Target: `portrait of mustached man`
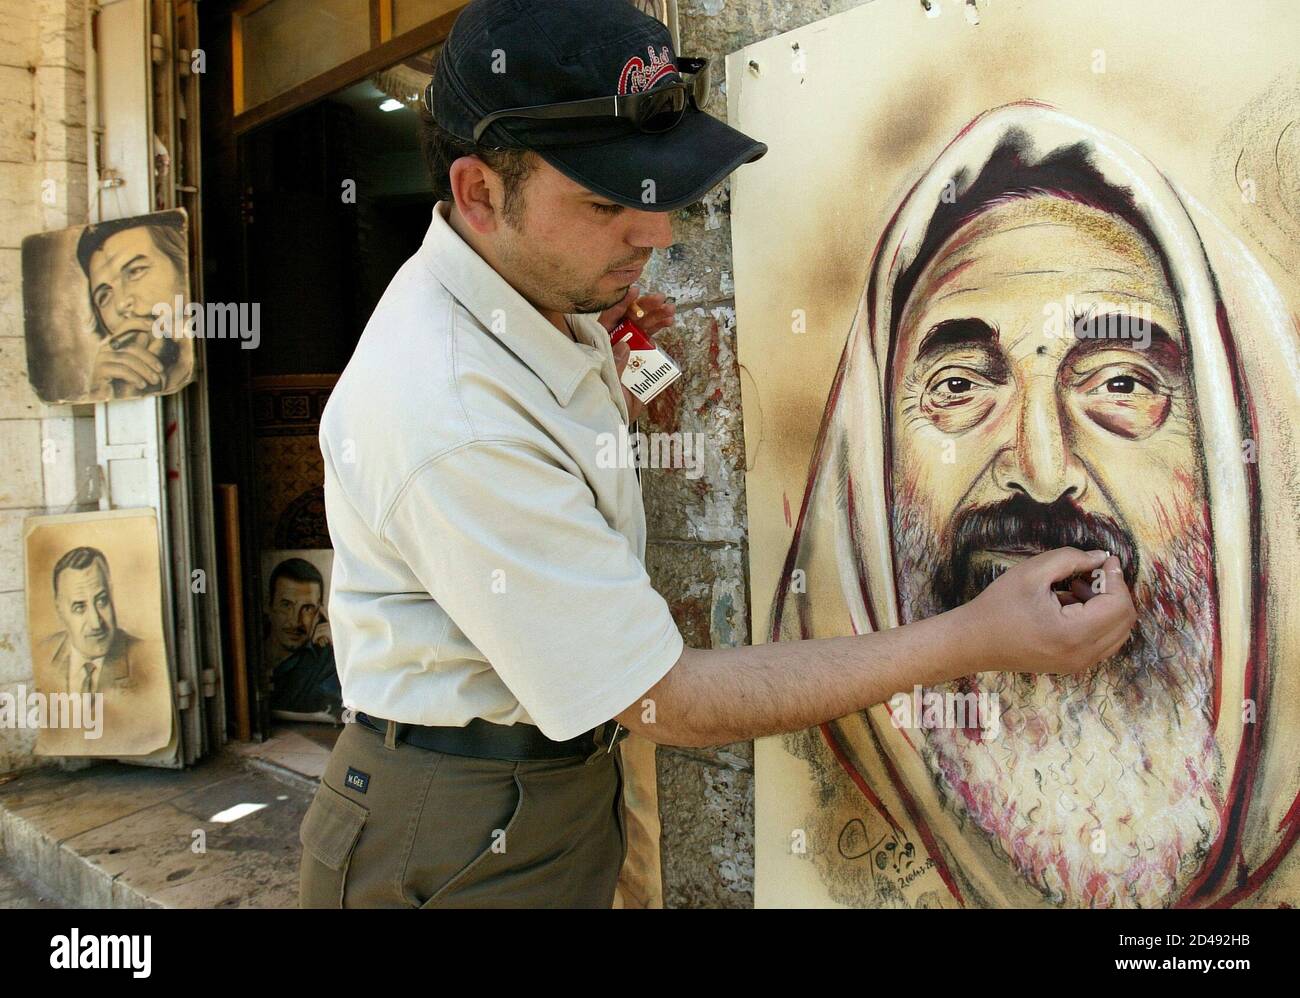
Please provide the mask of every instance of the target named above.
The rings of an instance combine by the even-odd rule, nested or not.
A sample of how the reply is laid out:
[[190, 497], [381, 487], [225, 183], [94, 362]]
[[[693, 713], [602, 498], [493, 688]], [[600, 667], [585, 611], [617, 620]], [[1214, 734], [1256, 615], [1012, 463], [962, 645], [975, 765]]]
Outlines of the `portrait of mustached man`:
[[[873, 817], [859, 829], [864, 844], [887, 831], [907, 860], [888, 884], [849, 871], [841, 827], [824, 830], [842, 849], [821, 854], [821, 874], [850, 903], [1138, 907], [1238, 903], [1249, 899], [1290, 850], [1296, 831], [1284, 816], [1298, 789], [1278, 699], [1262, 678], [1285, 673], [1289, 609], [1265, 591], [1286, 532], [1269, 527], [1295, 519], [1294, 499], [1262, 488], [1241, 448], [1269, 433], [1251, 414], [1295, 411], [1294, 383], [1277, 379], [1296, 331], [1270, 278], [1239, 241], [1129, 144], [1044, 105], [1025, 102], [988, 111], [962, 130], [905, 198], [880, 238], [824, 423], [823, 440], [774, 607], [773, 640], [811, 637], [815, 606], [790, 586], [790, 572], [833, 549], [842, 594], [856, 631], [928, 618], [974, 599], [1013, 564], [1062, 545], [1117, 554], [1139, 617], [1125, 646], [1089, 670], [1070, 676], [1030, 675], [1015, 663], [925, 690], [990, 703], [998, 724], [898, 727], [878, 708], [823, 727], [824, 743], [796, 752], [852, 778], [858, 803]], [[889, 514], [876, 524], [871, 497], [879, 495]], [[1260, 717], [1242, 719], [1241, 703], [1259, 704]], [[910, 869], [929, 887], [911, 890]], [[1295, 445], [1273, 439], [1272, 456]]]
[[176, 315], [176, 304], [187, 296], [187, 249], [183, 213], [171, 212], [151, 216], [103, 223], [86, 227], [77, 243], [77, 259], [86, 279], [96, 344], [85, 378], [85, 398], [120, 399], [175, 392], [191, 379], [193, 364], [193, 339], [184, 335], [184, 314]]
[[208, 313], [221, 328], [206, 329], [198, 303], [189, 302], [189, 219], [183, 208], [30, 234], [22, 240], [23, 319], [28, 379], [39, 399], [50, 404], [92, 403], [177, 393], [195, 377], [195, 337], [212, 335], [228, 338], [240, 332], [226, 327], [232, 318], [227, 307], [210, 306]]

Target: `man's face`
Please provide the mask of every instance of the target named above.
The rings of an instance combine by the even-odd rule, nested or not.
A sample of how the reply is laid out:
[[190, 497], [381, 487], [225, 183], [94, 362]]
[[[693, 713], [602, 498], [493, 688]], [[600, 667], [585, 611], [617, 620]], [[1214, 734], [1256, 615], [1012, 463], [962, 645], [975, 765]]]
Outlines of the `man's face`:
[[272, 639], [285, 653], [292, 653], [305, 645], [311, 637], [319, 618], [321, 593], [319, 584], [310, 581], [306, 582], [280, 577], [276, 581], [271, 600], [270, 613], [272, 628]]
[[116, 619], [109, 582], [102, 562], [98, 560], [84, 569], [66, 569], [59, 573], [56, 596], [56, 610], [74, 648], [85, 658], [97, 658], [107, 654], [116, 633]]
[[171, 336], [154, 336], [155, 305], [164, 305], [173, 310], [176, 296], [182, 293], [181, 276], [171, 259], [158, 248], [148, 227], [140, 226], [112, 234], [91, 256], [89, 262], [89, 279], [92, 301], [102, 324], [114, 345], [136, 344], [148, 350], [166, 364], [173, 362], [179, 350]]
[[[1140, 614], [1135, 636], [1115, 658], [1076, 678], [1016, 674], [1016, 663], [953, 686], [986, 692], [1001, 707], [1003, 734], [993, 747], [962, 732], [927, 731], [925, 752], [937, 783], [1042, 891], [1065, 902], [1110, 905], [1164, 903], [1189, 874], [1179, 865], [1202, 848], [1213, 819], [1214, 748], [1208, 718], [1214, 619], [1210, 538], [1197, 431], [1185, 371], [1187, 346], [1180, 316], [1156, 256], [1132, 226], [1096, 208], [1040, 194], [992, 206], [953, 234], [926, 265], [901, 315], [891, 384], [892, 508], [899, 592], [905, 621], [931, 615], [966, 602], [1016, 561], [1064, 544], [1118, 553]], [[1089, 850], [1098, 832], [1123, 848], [1100, 854]], [[1146, 811], [1163, 811], [1162, 823], [1134, 826]]]
[[614, 203], [581, 187], [539, 157], [521, 192], [524, 202], [519, 225], [501, 224], [493, 237], [502, 271], [520, 292], [537, 307], [567, 313], [597, 313], [621, 301], [630, 285], [634, 283], [655, 247], [665, 248], [672, 243], [671, 213], [634, 210]]
[[[1146, 559], [1177, 541], [1171, 499], [1200, 492], [1197, 437], [1183, 370], [1185, 345], [1179, 317], [1158, 262], [1131, 227], [1099, 210], [1043, 196], [1014, 200], [986, 211], [952, 236], [922, 273], [900, 320], [892, 404], [894, 463], [901, 494], [935, 534], [962, 547], [947, 553], [958, 559], [947, 602], [965, 602], [1012, 563], [1064, 541], [1119, 553], [1131, 583]], [[1033, 519], [1049, 511], [1058, 525], [1071, 515], [1080, 537], [1051, 537], [1052, 525]], [[1095, 317], [1095, 328], [1131, 334], [1076, 337], [1074, 315]], [[965, 519], [982, 510], [994, 512], [958, 533]]]

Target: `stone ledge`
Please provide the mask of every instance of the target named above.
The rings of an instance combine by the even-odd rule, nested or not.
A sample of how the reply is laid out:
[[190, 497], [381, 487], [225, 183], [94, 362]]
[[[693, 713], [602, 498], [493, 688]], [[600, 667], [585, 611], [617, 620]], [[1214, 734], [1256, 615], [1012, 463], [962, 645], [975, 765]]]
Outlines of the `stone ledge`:
[[[110, 762], [69, 773], [45, 766], [0, 779], [0, 854], [18, 875], [45, 883], [63, 900], [72, 906], [110, 908], [165, 908], [216, 907], [284, 908], [297, 906], [300, 847], [297, 832], [312, 795], [307, 782], [244, 764], [227, 752], [186, 771], [151, 769]], [[210, 819], [239, 804], [261, 804], [259, 809], [235, 821], [214, 822]], [[193, 849], [197, 832], [203, 832], [205, 851], [197, 854]]]

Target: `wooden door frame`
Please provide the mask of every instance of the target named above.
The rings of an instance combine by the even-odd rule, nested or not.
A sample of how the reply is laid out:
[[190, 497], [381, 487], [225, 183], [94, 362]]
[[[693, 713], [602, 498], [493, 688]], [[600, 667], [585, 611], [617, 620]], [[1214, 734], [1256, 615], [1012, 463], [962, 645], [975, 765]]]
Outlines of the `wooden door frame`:
[[370, 19], [371, 47], [366, 51], [251, 108], [244, 106], [242, 20], [273, 0], [247, 0], [231, 11], [231, 66], [234, 116], [233, 129], [236, 136], [328, 96], [400, 61], [443, 42], [467, 0], [443, 0], [444, 13], [396, 37], [392, 37], [392, 0], [370, 0]]

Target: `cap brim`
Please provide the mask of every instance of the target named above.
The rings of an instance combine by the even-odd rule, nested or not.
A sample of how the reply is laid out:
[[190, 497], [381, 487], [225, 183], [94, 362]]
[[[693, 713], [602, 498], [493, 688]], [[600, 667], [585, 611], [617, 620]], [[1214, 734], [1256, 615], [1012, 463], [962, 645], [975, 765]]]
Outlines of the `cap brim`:
[[658, 133], [635, 133], [602, 143], [538, 148], [536, 152], [556, 169], [593, 192], [623, 205], [646, 211], [670, 211], [698, 201], [735, 169], [766, 154], [767, 146], [703, 112], [689, 111], [673, 129]]

